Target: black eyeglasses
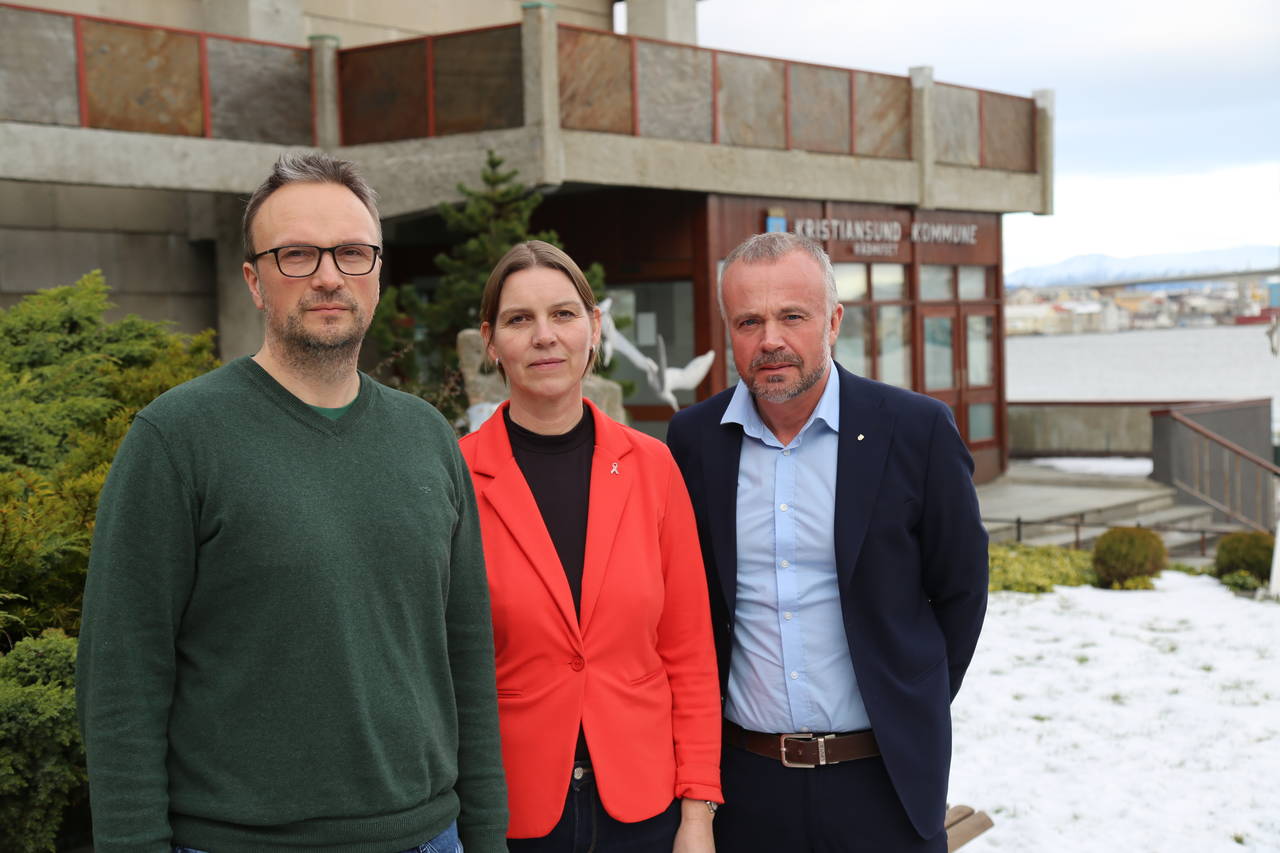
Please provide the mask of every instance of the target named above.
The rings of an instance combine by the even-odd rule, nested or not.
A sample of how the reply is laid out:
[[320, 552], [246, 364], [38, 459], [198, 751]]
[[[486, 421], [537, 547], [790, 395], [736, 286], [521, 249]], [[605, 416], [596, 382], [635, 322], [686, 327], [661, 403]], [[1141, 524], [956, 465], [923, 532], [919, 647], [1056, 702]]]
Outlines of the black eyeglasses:
[[381, 247], [369, 244], [342, 244], [330, 247], [321, 247], [305, 245], [291, 245], [278, 247], [260, 252], [252, 257], [253, 262], [268, 254], [273, 255], [279, 270], [286, 277], [309, 277], [317, 271], [324, 253], [330, 252], [339, 271], [347, 275], [356, 276], [368, 274], [372, 271], [382, 251]]

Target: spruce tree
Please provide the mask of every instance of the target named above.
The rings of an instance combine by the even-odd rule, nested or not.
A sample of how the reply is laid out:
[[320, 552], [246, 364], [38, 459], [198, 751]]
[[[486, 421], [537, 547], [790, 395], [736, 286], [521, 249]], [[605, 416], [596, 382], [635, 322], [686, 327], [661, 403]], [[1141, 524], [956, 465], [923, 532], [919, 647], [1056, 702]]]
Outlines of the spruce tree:
[[[375, 376], [386, 383], [429, 400], [454, 423], [463, 417], [467, 404], [457, 360], [456, 341], [459, 331], [479, 326], [479, 308], [482, 291], [489, 274], [506, 252], [517, 243], [535, 239], [561, 246], [555, 231], [530, 232], [530, 219], [543, 195], [517, 181], [518, 170], [502, 170], [504, 160], [490, 149], [481, 175], [482, 189], [474, 190], [460, 182], [456, 188], [465, 200], [459, 205], [441, 205], [437, 210], [450, 234], [458, 238], [453, 247], [433, 259], [443, 275], [436, 287], [425, 299], [411, 288], [387, 287], [378, 307], [370, 334], [385, 358], [375, 371]], [[583, 271], [599, 299], [603, 296], [604, 273], [599, 264], [593, 264]]]

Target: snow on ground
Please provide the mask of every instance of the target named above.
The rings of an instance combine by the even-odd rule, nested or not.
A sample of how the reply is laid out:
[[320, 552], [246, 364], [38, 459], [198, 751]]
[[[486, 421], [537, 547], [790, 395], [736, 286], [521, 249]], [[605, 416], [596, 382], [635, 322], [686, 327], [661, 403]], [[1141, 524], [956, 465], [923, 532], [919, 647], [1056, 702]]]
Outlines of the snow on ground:
[[1113, 476], [1130, 476], [1145, 477], [1151, 475], [1153, 464], [1151, 457], [1043, 457], [1030, 460], [1031, 464], [1069, 473], [1094, 474]]
[[1050, 594], [993, 593], [981, 642], [954, 707], [955, 739], [949, 800], [987, 811], [996, 825], [963, 848], [962, 853], [1018, 852], [1055, 853], [1212, 853], [1216, 851], [1280, 851], [1280, 604], [1237, 597], [1211, 578], [1165, 571], [1152, 591], [1110, 591], [1087, 587], [1059, 587]]

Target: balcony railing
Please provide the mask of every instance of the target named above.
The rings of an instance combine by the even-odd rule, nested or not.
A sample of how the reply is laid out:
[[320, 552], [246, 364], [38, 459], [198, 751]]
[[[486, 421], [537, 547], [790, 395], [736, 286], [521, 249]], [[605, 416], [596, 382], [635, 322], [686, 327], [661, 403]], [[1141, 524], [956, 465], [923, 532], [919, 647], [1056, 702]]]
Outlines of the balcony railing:
[[116, 21], [93, 16], [57, 13], [0, 3], [0, 27], [8, 48], [0, 57], [0, 120], [308, 146], [314, 142], [310, 51], [306, 48], [170, 28]]
[[[326, 138], [317, 129], [318, 100], [311, 48], [51, 11], [0, 2], [0, 25], [9, 47], [0, 58], [0, 120], [310, 146]], [[561, 25], [553, 32], [561, 128], [735, 146], [909, 160], [913, 157], [913, 87], [907, 77], [760, 57]], [[351, 145], [519, 127], [539, 117], [526, 117], [526, 89], [537, 65], [551, 56], [527, 57], [524, 25], [514, 24], [337, 50], [337, 104], [341, 144]], [[942, 164], [1023, 172], [1036, 172], [1036, 107], [1032, 99], [944, 84], [932, 85], [933, 160]]]

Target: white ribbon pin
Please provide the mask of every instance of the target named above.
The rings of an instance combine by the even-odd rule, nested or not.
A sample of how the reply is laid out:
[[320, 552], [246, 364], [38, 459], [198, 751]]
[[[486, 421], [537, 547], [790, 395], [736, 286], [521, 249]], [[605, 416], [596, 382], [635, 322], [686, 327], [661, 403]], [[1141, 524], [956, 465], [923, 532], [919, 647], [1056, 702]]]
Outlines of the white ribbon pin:
[[618, 462], [613, 462], [611, 467], [610, 474], [617, 475], [619, 474], [618, 466]]

